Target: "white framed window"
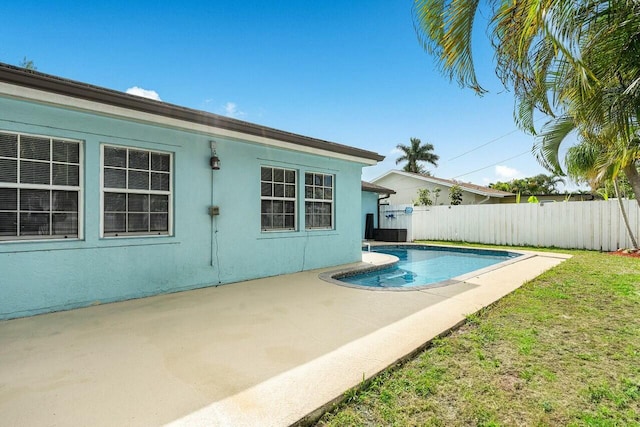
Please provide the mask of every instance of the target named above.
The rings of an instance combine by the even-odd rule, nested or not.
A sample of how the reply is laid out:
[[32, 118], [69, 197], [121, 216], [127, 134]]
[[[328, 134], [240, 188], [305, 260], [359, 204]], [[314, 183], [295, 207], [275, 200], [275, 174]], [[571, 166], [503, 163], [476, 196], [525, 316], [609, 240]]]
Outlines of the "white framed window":
[[53, 137], [0, 131], [0, 241], [77, 238], [81, 235], [81, 226], [80, 215], [82, 191], [82, 141]]
[[171, 153], [128, 147], [115, 146], [102, 144], [102, 235], [106, 237], [141, 235], [172, 235], [172, 167], [173, 159]]
[[295, 170], [266, 166], [261, 166], [261, 227], [262, 231], [289, 231], [296, 230], [297, 190], [297, 174]]
[[328, 174], [306, 172], [305, 175], [305, 229], [334, 229], [334, 175]]

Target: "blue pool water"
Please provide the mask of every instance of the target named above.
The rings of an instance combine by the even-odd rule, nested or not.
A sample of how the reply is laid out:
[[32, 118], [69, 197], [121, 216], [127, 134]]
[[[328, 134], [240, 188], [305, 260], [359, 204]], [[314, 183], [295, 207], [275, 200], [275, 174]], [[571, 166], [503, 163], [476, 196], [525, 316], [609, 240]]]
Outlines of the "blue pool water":
[[403, 247], [399, 246], [386, 246], [373, 249], [371, 251], [393, 255], [399, 258], [399, 262], [391, 267], [360, 274], [338, 278], [340, 281], [355, 285], [379, 288], [401, 288], [423, 286], [443, 281], [520, 256], [520, 254], [500, 251], [420, 246]]

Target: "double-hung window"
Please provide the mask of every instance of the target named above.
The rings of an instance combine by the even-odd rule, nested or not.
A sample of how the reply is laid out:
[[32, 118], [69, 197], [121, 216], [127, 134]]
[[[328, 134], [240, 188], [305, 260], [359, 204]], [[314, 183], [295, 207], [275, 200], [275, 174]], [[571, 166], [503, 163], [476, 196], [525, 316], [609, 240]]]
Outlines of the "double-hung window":
[[313, 173], [305, 173], [305, 225], [306, 229], [332, 229], [334, 225], [334, 176], [329, 174]]
[[264, 166], [261, 169], [261, 229], [264, 231], [296, 230], [296, 207], [297, 201], [296, 174], [295, 170], [274, 167]]
[[18, 133], [0, 132], [0, 240], [23, 240], [79, 237], [79, 221], [81, 193], [81, 167], [82, 145], [81, 141]]
[[172, 157], [170, 153], [133, 148], [102, 145], [103, 171], [103, 236], [154, 235], [170, 235], [172, 216]]

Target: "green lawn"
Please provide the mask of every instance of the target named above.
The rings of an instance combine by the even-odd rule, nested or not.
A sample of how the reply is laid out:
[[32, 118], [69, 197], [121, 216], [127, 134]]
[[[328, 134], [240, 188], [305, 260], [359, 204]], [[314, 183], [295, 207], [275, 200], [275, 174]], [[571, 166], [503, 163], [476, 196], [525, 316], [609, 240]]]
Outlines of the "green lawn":
[[345, 403], [318, 421], [320, 426], [463, 426], [562, 425], [585, 426], [640, 426], [640, 258], [627, 258], [594, 252], [558, 250], [573, 255], [571, 259], [535, 279], [493, 305], [470, 317], [465, 325], [443, 338], [438, 339], [414, 359], [401, 366], [384, 372], [358, 390], [347, 393]]

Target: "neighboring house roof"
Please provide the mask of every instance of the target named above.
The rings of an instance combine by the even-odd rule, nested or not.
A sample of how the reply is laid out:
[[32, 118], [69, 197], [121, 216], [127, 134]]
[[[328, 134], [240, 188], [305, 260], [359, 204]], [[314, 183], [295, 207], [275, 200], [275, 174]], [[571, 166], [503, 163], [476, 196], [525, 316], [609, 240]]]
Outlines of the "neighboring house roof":
[[382, 186], [377, 185], [366, 181], [361, 181], [362, 191], [369, 192], [371, 192], [381, 194], [396, 194], [396, 192], [395, 191]]
[[[589, 192], [581, 193], [578, 192], [574, 193], [566, 193], [544, 194], [539, 193], [535, 194], [521, 194], [521, 200], [526, 201], [529, 197], [534, 196], [540, 200], [550, 199], [562, 201], [563, 200], [577, 199], [580, 198], [585, 199], [588, 201], [596, 200], [598, 196], [595, 194]], [[517, 194], [512, 194], [511, 197], [517, 197]]]
[[503, 191], [491, 188], [470, 183], [466, 183], [448, 179], [439, 178], [431, 176], [396, 170], [391, 170], [373, 180], [374, 182], [378, 181], [391, 174], [395, 174], [423, 181], [441, 185], [448, 187], [452, 187], [456, 185], [460, 186], [463, 190], [484, 196], [501, 198], [511, 196], [513, 196], [513, 193]]
[[[2, 83], [19, 86], [26, 88], [121, 108], [225, 130], [253, 136], [255, 141], [275, 140], [293, 144], [299, 146], [326, 151], [368, 160], [366, 164], [374, 164], [385, 158], [374, 152], [279, 130], [198, 110], [191, 109], [171, 104], [71, 80], [35, 71], [9, 65], [0, 62], [0, 94], [7, 94], [14, 97], [30, 99], [26, 91], [17, 92], [8, 90]], [[48, 102], [65, 106], [65, 98], [59, 97]], [[81, 108], [91, 109], [90, 105], [85, 102]], [[107, 112], [116, 115], [115, 110], [111, 109]]]

